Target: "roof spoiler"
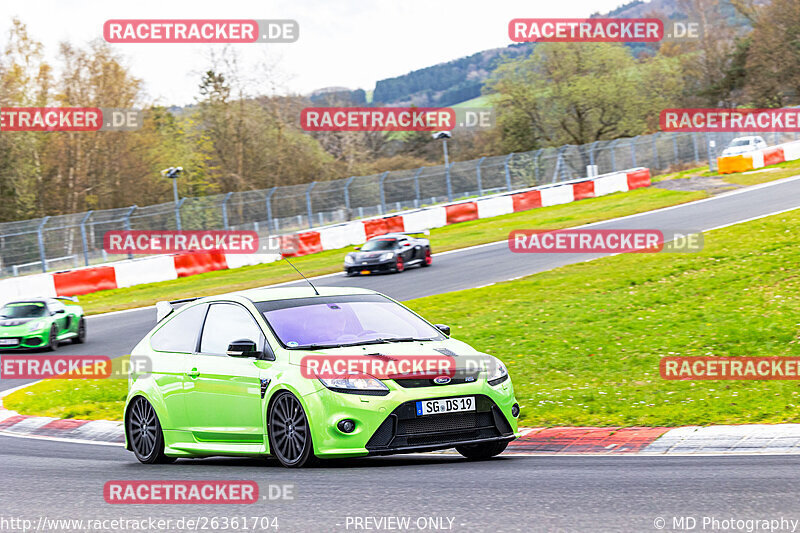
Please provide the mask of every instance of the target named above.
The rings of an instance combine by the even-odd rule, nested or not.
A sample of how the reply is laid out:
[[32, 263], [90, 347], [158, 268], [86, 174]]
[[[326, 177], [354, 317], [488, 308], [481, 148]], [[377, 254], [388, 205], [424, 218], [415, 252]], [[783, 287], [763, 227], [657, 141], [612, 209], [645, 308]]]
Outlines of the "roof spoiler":
[[170, 301], [160, 301], [156, 303], [157, 323], [161, 322], [165, 318], [174, 312], [175, 308], [172, 306], [175, 304], [185, 303], [197, 300], [202, 297], [194, 297], [190, 298], [181, 299]]
[[70, 301], [74, 303], [78, 303], [78, 298], [75, 296], [55, 296], [54, 299]]
[[405, 235], [417, 235], [422, 234], [428, 236], [430, 235], [430, 231], [428, 230], [422, 230], [424, 231], [410, 232], [398, 232]]

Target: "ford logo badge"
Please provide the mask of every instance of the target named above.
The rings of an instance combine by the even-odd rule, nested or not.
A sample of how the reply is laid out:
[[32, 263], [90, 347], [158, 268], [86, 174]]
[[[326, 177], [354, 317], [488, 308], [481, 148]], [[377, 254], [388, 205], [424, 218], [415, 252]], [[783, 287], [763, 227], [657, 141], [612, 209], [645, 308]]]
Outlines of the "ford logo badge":
[[447, 384], [451, 382], [451, 378], [447, 376], [440, 376], [433, 379], [434, 384], [443, 385]]

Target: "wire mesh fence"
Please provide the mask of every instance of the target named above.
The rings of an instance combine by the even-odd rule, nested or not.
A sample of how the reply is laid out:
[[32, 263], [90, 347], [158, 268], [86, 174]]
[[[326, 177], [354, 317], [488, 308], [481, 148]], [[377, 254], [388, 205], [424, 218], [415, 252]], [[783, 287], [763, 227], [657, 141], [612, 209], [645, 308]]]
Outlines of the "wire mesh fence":
[[[594, 166], [599, 174], [640, 166], [649, 167], [654, 174], [682, 164], [706, 162], [715, 165], [716, 155], [735, 137], [754, 133], [657, 133], [577, 146], [571, 145], [451, 163], [448, 167], [441, 165], [326, 181], [199, 197], [182, 198], [178, 201], [141, 207], [137, 206], [48, 217], [30, 220], [0, 223], [0, 277], [59, 270], [123, 259], [128, 256], [108, 255], [103, 248], [103, 234], [109, 230], [186, 230], [219, 229], [256, 230], [261, 236], [281, 234], [460, 199], [576, 179], [587, 175], [587, 167]], [[796, 140], [798, 134], [776, 133], [760, 134], [769, 145]]]

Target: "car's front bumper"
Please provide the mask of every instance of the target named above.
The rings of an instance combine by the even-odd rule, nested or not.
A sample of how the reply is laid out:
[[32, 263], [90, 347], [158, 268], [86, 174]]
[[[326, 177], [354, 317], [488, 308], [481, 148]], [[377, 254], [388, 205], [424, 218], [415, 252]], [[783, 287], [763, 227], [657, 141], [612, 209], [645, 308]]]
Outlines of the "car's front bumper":
[[30, 331], [27, 326], [8, 326], [4, 327], [0, 327], [0, 351], [5, 350], [13, 350], [31, 348], [40, 348], [47, 345], [49, 338], [49, 330], [45, 329], [38, 331]]
[[[484, 380], [472, 383], [405, 389], [392, 382], [386, 382], [391, 388], [389, 395], [379, 396], [342, 393], [323, 389], [303, 397], [312, 425], [315, 454], [321, 457], [345, 457], [419, 452], [450, 448], [461, 445], [485, 442], [514, 440], [517, 432], [517, 418], [512, 415], [512, 408], [516, 401], [510, 379], [494, 388]], [[436, 398], [450, 398], [474, 395], [476, 399], [476, 411], [420, 416], [416, 416], [415, 401]], [[344, 434], [336, 425], [345, 418], [355, 422], [355, 431]]]
[[359, 262], [352, 264], [345, 264], [344, 269], [347, 274], [360, 274], [363, 272], [373, 273], [382, 272], [391, 272], [395, 270], [396, 266], [396, 259], [390, 259], [392, 260], [382, 261], [367, 262], [364, 264], [360, 264], [364, 262]]

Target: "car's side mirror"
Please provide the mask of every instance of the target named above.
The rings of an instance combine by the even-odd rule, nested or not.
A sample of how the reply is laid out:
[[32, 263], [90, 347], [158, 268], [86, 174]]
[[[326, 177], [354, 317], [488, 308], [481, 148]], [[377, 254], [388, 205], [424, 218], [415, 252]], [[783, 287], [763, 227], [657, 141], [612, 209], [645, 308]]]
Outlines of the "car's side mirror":
[[240, 339], [230, 343], [226, 352], [228, 356], [235, 357], [258, 357], [262, 354], [257, 348], [256, 343], [248, 339]]
[[434, 326], [441, 332], [449, 337], [451, 330], [450, 326], [442, 324], [435, 324]]
[[407, 242], [403, 244], [403, 247], [407, 247], [411, 246], [411, 243]]
[[51, 313], [51, 315], [60, 314], [66, 313], [64, 309], [57, 309]]

